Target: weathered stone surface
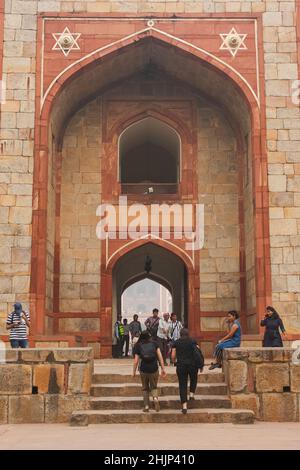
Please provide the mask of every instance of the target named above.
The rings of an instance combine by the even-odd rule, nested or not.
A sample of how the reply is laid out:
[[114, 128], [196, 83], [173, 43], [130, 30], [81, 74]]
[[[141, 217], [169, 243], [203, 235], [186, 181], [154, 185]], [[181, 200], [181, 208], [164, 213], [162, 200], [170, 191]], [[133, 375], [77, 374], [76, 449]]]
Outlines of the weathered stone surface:
[[23, 395], [32, 393], [32, 369], [30, 365], [26, 365], [0, 364], [0, 395], [12, 395], [21, 394]]
[[230, 348], [224, 350], [224, 358], [233, 360], [234, 359], [245, 359], [249, 356], [249, 352], [248, 349], [244, 348]]
[[248, 409], [253, 411], [256, 419], [260, 419], [260, 407], [259, 398], [257, 394], [237, 394], [235, 395], [231, 395], [230, 397], [232, 405], [233, 408], [240, 409]]
[[93, 359], [93, 352], [91, 348], [58, 348], [53, 351], [55, 361], [58, 362], [87, 362], [92, 359]]
[[27, 348], [29, 349], [25, 349], [20, 352], [22, 361], [31, 363], [34, 362], [50, 362], [54, 361], [53, 350], [49, 349], [45, 349], [39, 348], [41, 349], [33, 348]]
[[81, 394], [85, 393], [90, 394], [91, 382], [92, 372], [90, 364], [71, 364], [69, 370], [68, 393], [75, 394]]
[[63, 319], [59, 319], [59, 327], [61, 332], [64, 333], [69, 333], [81, 331], [99, 331], [100, 327], [100, 320], [97, 318], [67, 318]]
[[8, 420], [8, 396], [0, 396], [0, 424], [6, 424]]
[[262, 354], [261, 351], [250, 351], [249, 354], [248, 358], [249, 362], [258, 363], [262, 362], [263, 360]]
[[290, 393], [263, 393], [262, 397], [261, 416], [264, 421], [276, 421], [281, 422], [296, 421], [297, 415], [297, 395]]
[[290, 366], [291, 384], [291, 391], [300, 393], [300, 365], [296, 365], [292, 364]]
[[272, 363], [268, 364], [258, 364], [256, 367], [256, 392], [283, 392], [283, 386], [289, 386], [289, 365], [284, 363], [281, 364], [277, 363]]
[[87, 426], [89, 423], [89, 419], [88, 414], [78, 412], [71, 415], [70, 424], [72, 426]]
[[19, 351], [14, 349], [6, 349], [5, 354], [5, 359], [7, 363], [13, 362], [14, 363], [18, 362], [18, 359]]
[[91, 347], [93, 351], [93, 354], [94, 358], [100, 358], [100, 351], [101, 347], [100, 342], [88, 342], [88, 347]]
[[79, 395], [75, 396], [69, 395], [45, 395], [45, 423], [57, 423], [68, 422], [70, 418], [73, 411], [80, 410], [88, 410], [90, 407], [89, 397], [86, 395]]
[[291, 358], [291, 351], [287, 351], [281, 348], [274, 348], [272, 352], [272, 357], [273, 361], [278, 362], [290, 362]]
[[9, 423], [15, 424], [36, 423], [44, 423], [44, 397], [41, 395], [33, 395], [29, 396], [9, 396]]
[[64, 365], [56, 364], [40, 364], [33, 367], [33, 385], [38, 387], [38, 393], [45, 394], [45, 393], [52, 394], [64, 393]]
[[228, 360], [229, 366], [229, 386], [230, 392], [234, 393], [235, 392], [241, 392], [247, 389], [247, 366], [246, 362], [239, 360], [230, 360], [229, 362]]

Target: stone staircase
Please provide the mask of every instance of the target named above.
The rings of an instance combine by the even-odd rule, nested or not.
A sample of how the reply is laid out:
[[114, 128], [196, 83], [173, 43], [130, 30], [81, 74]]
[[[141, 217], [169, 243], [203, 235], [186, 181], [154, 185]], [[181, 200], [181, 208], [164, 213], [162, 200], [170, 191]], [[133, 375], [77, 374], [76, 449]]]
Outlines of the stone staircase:
[[160, 377], [159, 384], [159, 399], [161, 411], [157, 413], [151, 407], [149, 413], [142, 413], [143, 403], [139, 375], [135, 378], [128, 374], [108, 373], [94, 373], [92, 382], [90, 404], [90, 410], [76, 411], [72, 413], [70, 424], [74, 426], [105, 423], [109, 424], [118, 423], [221, 423], [250, 424], [254, 422], [254, 414], [251, 410], [237, 409], [232, 409], [231, 401], [227, 394], [227, 386], [222, 372], [206, 372], [199, 374], [197, 390], [194, 401], [189, 402], [187, 415], [182, 415], [179, 398], [177, 378], [174, 368], [168, 368], [172, 370], [165, 379]]

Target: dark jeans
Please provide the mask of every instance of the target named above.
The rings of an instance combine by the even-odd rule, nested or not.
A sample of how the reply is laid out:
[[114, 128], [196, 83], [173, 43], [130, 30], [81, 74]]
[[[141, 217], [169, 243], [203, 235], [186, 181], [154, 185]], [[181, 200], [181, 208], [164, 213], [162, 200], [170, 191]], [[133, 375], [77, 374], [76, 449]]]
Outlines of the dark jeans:
[[179, 388], [181, 404], [187, 402], [188, 376], [190, 379], [190, 392], [195, 393], [197, 385], [198, 374], [198, 370], [196, 367], [188, 365], [177, 365], [177, 374], [179, 382]]
[[12, 348], [28, 348], [28, 340], [26, 339], [21, 339], [19, 340], [15, 339], [11, 339], [10, 342]]
[[122, 342], [121, 353], [123, 353], [124, 347], [125, 344], [125, 356], [128, 356], [129, 348], [129, 335], [124, 335], [122, 338]]
[[163, 358], [164, 364], [166, 364], [166, 360], [168, 352], [168, 340], [157, 337], [157, 341]]

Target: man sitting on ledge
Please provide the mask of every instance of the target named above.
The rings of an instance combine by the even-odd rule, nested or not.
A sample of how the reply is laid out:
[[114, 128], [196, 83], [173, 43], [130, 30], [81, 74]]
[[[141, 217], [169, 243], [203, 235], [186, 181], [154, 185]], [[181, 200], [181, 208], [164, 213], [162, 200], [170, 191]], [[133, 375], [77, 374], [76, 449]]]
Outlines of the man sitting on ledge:
[[214, 357], [216, 357], [216, 363], [212, 363], [208, 370], [211, 370], [218, 368], [222, 368], [223, 354], [223, 349], [228, 348], [240, 347], [241, 341], [241, 327], [239, 321], [238, 322], [239, 314], [234, 310], [228, 312], [227, 319], [229, 330], [228, 334], [223, 338], [219, 340], [214, 353]]

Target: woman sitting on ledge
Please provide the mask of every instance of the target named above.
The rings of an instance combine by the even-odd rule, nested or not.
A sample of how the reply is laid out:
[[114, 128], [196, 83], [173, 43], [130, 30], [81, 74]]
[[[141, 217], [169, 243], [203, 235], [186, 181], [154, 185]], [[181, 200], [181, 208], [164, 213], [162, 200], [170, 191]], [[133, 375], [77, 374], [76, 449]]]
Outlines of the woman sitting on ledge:
[[212, 363], [208, 370], [212, 370], [216, 368], [222, 368], [223, 354], [223, 349], [228, 348], [240, 347], [241, 341], [241, 327], [239, 321], [238, 322], [239, 314], [234, 310], [228, 312], [227, 319], [229, 331], [227, 335], [219, 341], [216, 347], [214, 355], [216, 359], [216, 363]]
[[261, 321], [261, 327], [265, 327], [265, 331], [263, 341], [263, 347], [283, 347], [283, 344], [280, 332], [281, 331], [284, 336], [286, 334], [284, 326], [282, 320], [276, 310], [273, 307], [269, 306], [266, 309], [266, 314], [265, 319]]

